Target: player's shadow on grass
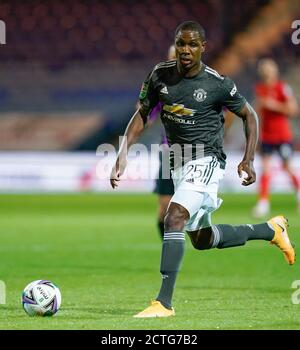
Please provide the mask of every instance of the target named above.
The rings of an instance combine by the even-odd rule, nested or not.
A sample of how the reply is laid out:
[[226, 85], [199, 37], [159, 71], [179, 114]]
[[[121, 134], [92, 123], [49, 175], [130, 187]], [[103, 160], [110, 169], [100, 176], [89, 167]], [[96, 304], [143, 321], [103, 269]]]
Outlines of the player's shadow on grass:
[[73, 319], [98, 319], [99, 315], [115, 316], [127, 316], [136, 313], [136, 309], [130, 308], [115, 307], [109, 308], [111, 307], [105, 308], [101, 307], [87, 306], [86, 307], [82, 306], [78, 307], [74, 306], [69, 306], [63, 307], [59, 310], [57, 314], [52, 317], [38, 317], [40, 316], [33, 317], [29, 317], [24, 311], [21, 307], [12, 306], [8, 306], [2, 305], [0, 308], [0, 312], [5, 312], [5, 319], [9, 320], [14, 318], [14, 320], [19, 319], [29, 318], [30, 320], [41, 319], [55, 319], [63, 317], [70, 317]]
[[198, 294], [200, 290], [207, 291], [220, 292], [220, 288], [222, 292], [231, 291], [239, 291], [243, 292], [248, 291], [256, 291], [260, 292], [261, 291], [265, 293], [271, 294], [284, 293], [286, 292], [286, 288], [263, 287], [247, 286], [243, 287], [229, 286], [221, 286], [219, 285], [214, 287], [210, 286], [206, 286], [196, 285], [198, 286], [193, 285], [193, 286], [187, 285], [180, 286], [180, 289], [192, 291], [195, 290]]
[[[109, 308], [98, 307], [100, 308], [94, 307], [84, 307], [80, 306], [82, 307], [64, 307], [61, 311], [60, 309], [60, 313], [68, 314], [72, 314], [72, 318], [80, 319], [84, 318], [84, 314], [89, 315], [88, 319], [89, 318], [99, 319], [99, 315], [118, 316], [125, 316], [134, 314], [136, 311], [136, 309], [130, 308], [115, 307]], [[78, 312], [78, 316], [76, 315]]]

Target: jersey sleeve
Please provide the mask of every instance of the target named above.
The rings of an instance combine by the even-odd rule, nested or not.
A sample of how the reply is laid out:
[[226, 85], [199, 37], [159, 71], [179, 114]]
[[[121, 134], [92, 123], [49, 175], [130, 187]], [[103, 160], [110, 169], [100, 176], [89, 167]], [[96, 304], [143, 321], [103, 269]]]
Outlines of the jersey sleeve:
[[158, 99], [158, 95], [156, 92], [153, 80], [154, 76], [153, 72], [151, 72], [143, 83], [141, 90], [140, 89], [139, 99], [142, 111], [144, 116], [147, 117], [154, 107], [158, 104], [159, 100]]
[[237, 113], [243, 108], [246, 102], [246, 101], [245, 97], [240, 94], [235, 84], [230, 78], [226, 77], [225, 77], [221, 85], [221, 93], [222, 105], [226, 107], [232, 112], [236, 114]]
[[158, 103], [152, 110], [150, 114], [149, 115], [148, 120], [154, 122], [159, 117], [162, 107], [161, 103]]

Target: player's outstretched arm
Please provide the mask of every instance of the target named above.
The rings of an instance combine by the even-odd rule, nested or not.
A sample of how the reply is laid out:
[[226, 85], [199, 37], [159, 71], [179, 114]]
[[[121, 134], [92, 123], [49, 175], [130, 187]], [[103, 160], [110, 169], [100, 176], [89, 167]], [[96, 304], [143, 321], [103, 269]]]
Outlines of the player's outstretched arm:
[[120, 180], [120, 176], [124, 173], [127, 163], [127, 151], [130, 146], [137, 140], [144, 130], [145, 128], [144, 118], [142, 116], [140, 110], [137, 110], [129, 122], [126, 128], [123, 139], [122, 143], [119, 150], [115, 165], [112, 169], [110, 177], [110, 183], [113, 188], [117, 187]]
[[257, 115], [255, 111], [247, 101], [245, 105], [237, 114], [243, 121], [244, 125], [244, 130], [246, 138], [246, 147], [244, 156], [242, 162], [238, 166], [238, 171], [239, 177], [242, 177], [242, 171], [246, 172], [247, 176], [242, 183], [243, 186], [247, 186], [250, 185], [256, 181], [256, 175], [253, 164], [255, 152], [257, 144], [258, 138], [258, 119]]

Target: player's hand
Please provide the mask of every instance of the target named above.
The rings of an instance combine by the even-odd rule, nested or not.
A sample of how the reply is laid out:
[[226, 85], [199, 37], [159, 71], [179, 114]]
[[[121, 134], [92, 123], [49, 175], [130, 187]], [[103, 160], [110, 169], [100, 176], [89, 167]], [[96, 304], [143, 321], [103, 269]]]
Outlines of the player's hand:
[[256, 174], [253, 166], [253, 162], [251, 161], [242, 161], [238, 166], [238, 174], [241, 179], [243, 170], [247, 175], [247, 177], [243, 179], [242, 185], [244, 186], [248, 186], [252, 184], [256, 181]]
[[117, 187], [118, 187], [118, 183], [120, 180], [121, 175], [124, 173], [127, 163], [126, 159], [124, 159], [121, 161], [119, 157], [116, 162], [116, 163], [112, 169], [110, 177], [110, 183], [113, 189]]
[[265, 98], [263, 101], [263, 107], [270, 110], [275, 111], [276, 111], [283, 106], [282, 105], [282, 104], [276, 100], [272, 98]]

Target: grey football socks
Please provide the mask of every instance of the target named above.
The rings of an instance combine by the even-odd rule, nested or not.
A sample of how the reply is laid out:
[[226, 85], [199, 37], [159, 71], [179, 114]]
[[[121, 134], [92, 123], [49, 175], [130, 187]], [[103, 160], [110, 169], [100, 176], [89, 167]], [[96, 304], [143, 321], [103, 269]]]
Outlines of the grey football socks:
[[[156, 300], [160, 301], [166, 308], [172, 308], [172, 298], [176, 280], [180, 268], [184, 253], [185, 245], [185, 234], [182, 232], [165, 232], [162, 248], [160, 271], [162, 275], [162, 282], [160, 290]], [[230, 225], [213, 225], [211, 228], [213, 235], [211, 248], [216, 247], [220, 249], [244, 245], [249, 240], [264, 240], [271, 241], [274, 236], [274, 230], [266, 223], [263, 224], [234, 226]]]
[[184, 254], [185, 244], [185, 234], [182, 232], [165, 232], [163, 241], [162, 250], [160, 270], [162, 277], [162, 283], [159, 294], [156, 299], [162, 303], [165, 307], [170, 309], [172, 304], [172, 298], [176, 280], [177, 275], [180, 269], [181, 262]]
[[236, 226], [221, 224], [223, 225], [215, 225], [211, 226], [214, 237], [212, 248], [216, 247], [221, 249], [224, 248], [239, 246], [243, 245], [249, 240], [264, 240], [271, 241], [274, 236], [274, 230], [266, 223], [261, 224], [253, 225], [244, 225]]

